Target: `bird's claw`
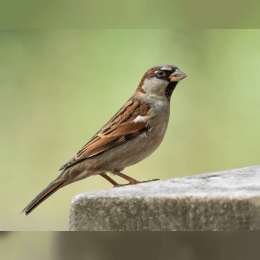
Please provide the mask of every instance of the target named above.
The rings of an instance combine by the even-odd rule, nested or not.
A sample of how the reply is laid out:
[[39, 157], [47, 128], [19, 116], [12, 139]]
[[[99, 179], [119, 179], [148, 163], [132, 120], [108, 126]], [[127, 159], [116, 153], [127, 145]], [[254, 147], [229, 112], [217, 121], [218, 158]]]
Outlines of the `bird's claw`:
[[149, 182], [161, 180], [159, 179], [154, 179], [152, 180], [151, 180], [140, 182], [135, 183], [121, 184], [114, 185], [113, 189], [114, 188], [130, 185], [135, 185], [136, 184]]

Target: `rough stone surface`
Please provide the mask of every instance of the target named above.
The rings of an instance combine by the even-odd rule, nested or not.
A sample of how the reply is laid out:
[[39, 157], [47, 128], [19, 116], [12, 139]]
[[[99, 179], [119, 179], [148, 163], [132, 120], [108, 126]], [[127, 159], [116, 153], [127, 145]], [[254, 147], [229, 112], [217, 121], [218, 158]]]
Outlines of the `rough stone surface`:
[[178, 230], [179, 231], [211, 231], [260, 230], [260, 165], [248, 167], [204, 174], [151, 182], [97, 191], [89, 192], [77, 195], [72, 199], [70, 211], [69, 228], [74, 231], [170, 231]]

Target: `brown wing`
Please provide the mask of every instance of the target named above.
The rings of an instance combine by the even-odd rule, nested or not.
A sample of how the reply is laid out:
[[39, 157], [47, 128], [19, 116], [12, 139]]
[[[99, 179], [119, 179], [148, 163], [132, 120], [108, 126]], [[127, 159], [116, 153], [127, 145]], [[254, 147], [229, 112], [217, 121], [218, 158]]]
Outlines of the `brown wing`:
[[150, 108], [148, 104], [142, 103], [138, 100], [130, 99], [92, 138], [71, 160], [59, 169], [61, 170], [65, 169], [81, 161], [95, 156], [105, 152], [122, 144], [136, 137], [142, 133], [148, 130], [147, 124], [149, 117], [145, 118], [145, 120], [137, 122], [132, 122], [136, 117], [141, 116], [146, 117]]

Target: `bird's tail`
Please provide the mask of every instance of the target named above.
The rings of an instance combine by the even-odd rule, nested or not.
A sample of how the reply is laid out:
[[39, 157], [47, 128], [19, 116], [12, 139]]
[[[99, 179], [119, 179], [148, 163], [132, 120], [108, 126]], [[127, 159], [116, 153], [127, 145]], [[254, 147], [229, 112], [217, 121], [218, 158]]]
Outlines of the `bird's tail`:
[[62, 180], [64, 181], [57, 182], [53, 182], [46, 187], [43, 191], [30, 202], [21, 213], [25, 212], [26, 216], [27, 215], [33, 211], [36, 207], [46, 199], [60, 188], [60, 186], [66, 181]]

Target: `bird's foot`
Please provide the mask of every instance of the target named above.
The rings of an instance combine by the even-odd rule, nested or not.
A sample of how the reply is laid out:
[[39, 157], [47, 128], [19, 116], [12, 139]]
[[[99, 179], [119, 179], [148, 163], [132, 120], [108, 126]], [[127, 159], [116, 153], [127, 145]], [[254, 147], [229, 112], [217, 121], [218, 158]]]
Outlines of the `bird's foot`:
[[149, 182], [161, 180], [159, 179], [152, 179], [154, 180], [150, 180], [141, 182], [136, 181], [138, 182], [131, 182], [127, 184], [120, 184], [114, 185], [114, 188], [119, 187], [131, 185], [135, 185], [136, 184]]
[[154, 180], [150, 180], [141, 182], [139, 183], [144, 183], [148, 182], [157, 181], [161, 179], [152, 179]]
[[135, 183], [130, 182], [127, 184], [120, 184], [114, 185], [114, 188], [124, 186], [133, 185], [141, 183], [142, 182], [133, 182]]

